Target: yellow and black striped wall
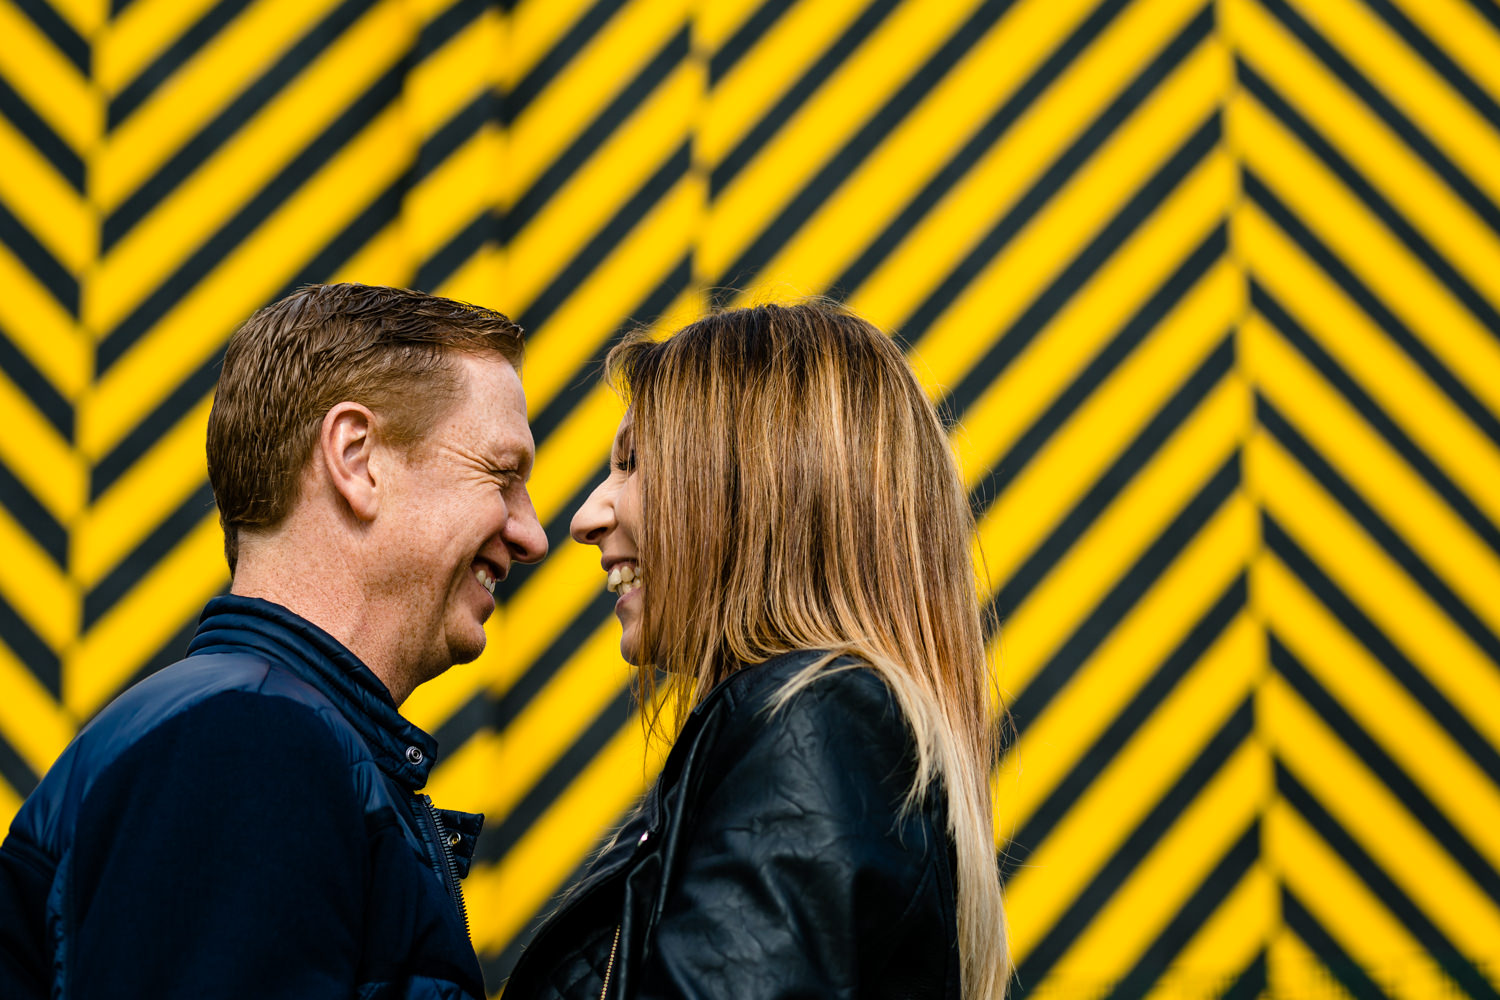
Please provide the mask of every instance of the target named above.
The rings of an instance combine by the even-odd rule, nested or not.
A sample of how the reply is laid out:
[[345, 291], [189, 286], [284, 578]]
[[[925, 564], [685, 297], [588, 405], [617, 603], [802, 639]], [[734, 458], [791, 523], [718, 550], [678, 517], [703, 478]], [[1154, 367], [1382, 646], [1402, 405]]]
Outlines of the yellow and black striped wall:
[[504, 309], [530, 331], [526, 387], [539, 452], [533, 493], [554, 548], [545, 564], [513, 575], [483, 658], [420, 690], [407, 710], [444, 745], [433, 796], [490, 817], [468, 893], [478, 947], [496, 991], [548, 902], [651, 777], [596, 560], [566, 539], [569, 515], [602, 471], [619, 404], [593, 377], [603, 350], [629, 324], [674, 325], [713, 305], [829, 292], [893, 332], [945, 413], [980, 522], [998, 669], [1017, 727], [995, 785], [1020, 996], [1491, 997], [1500, 992], [1500, 8], [1484, 0], [0, 0], [0, 819], [8, 818], [79, 726], [126, 685], [179, 656], [202, 603], [228, 584], [203, 463], [204, 424], [224, 338], [250, 311], [306, 282], [347, 279], [414, 286]]

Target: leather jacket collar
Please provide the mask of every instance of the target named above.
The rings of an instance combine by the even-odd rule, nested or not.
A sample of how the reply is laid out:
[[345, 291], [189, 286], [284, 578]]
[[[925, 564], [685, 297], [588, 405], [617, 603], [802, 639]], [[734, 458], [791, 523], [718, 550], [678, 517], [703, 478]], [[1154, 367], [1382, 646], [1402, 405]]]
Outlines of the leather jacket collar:
[[189, 646], [189, 656], [252, 650], [285, 666], [334, 702], [365, 741], [381, 770], [400, 784], [414, 791], [425, 786], [436, 759], [437, 741], [401, 716], [386, 687], [356, 655], [322, 629], [278, 604], [262, 599], [228, 595], [212, 599], [201, 614], [199, 627]]

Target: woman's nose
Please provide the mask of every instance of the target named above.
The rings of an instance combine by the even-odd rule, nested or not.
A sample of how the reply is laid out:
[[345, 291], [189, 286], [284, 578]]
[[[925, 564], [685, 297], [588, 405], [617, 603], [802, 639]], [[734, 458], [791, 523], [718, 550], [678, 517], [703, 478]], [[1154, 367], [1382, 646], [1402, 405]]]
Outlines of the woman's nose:
[[575, 513], [570, 525], [571, 535], [578, 543], [598, 545], [615, 525], [613, 505], [606, 481], [599, 484]]

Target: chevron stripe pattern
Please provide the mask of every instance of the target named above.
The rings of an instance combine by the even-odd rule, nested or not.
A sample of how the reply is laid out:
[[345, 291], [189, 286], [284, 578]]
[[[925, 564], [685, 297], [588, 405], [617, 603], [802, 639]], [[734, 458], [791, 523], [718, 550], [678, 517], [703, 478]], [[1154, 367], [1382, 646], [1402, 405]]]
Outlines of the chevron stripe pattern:
[[339, 280], [408, 285], [501, 308], [528, 328], [527, 394], [539, 453], [532, 494], [553, 546], [547, 562], [512, 574], [483, 658], [421, 688], [404, 709], [446, 748], [430, 790], [441, 802], [490, 815], [467, 893], [487, 977], [496, 991], [548, 905], [654, 775], [663, 749], [643, 743], [596, 562], [566, 538], [569, 516], [602, 474], [620, 403], [596, 384], [597, 362], [623, 328], [679, 325], [713, 306], [832, 293], [895, 334], [947, 419], [975, 509], [998, 670], [1015, 722], [994, 790], [1021, 996], [1497, 997], [1500, 987], [1500, 11], [1488, 0], [112, 0], [0, 0], [0, 819], [9, 817], [81, 724], [131, 682], [180, 656], [201, 604], [228, 584], [202, 458], [206, 414], [225, 338], [245, 315], [305, 282]]

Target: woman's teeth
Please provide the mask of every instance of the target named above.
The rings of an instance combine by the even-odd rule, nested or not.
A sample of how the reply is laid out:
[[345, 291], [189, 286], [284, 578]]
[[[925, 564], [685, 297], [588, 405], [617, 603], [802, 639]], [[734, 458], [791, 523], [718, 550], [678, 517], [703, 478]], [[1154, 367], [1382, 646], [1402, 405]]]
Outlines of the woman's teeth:
[[495, 580], [486, 567], [480, 566], [474, 569], [474, 575], [477, 580], [487, 591], [493, 597], [496, 585]]
[[616, 565], [608, 574], [607, 590], [612, 593], [627, 594], [639, 588], [642, 583], [642, 571], [636, 566], [630, 564]]

